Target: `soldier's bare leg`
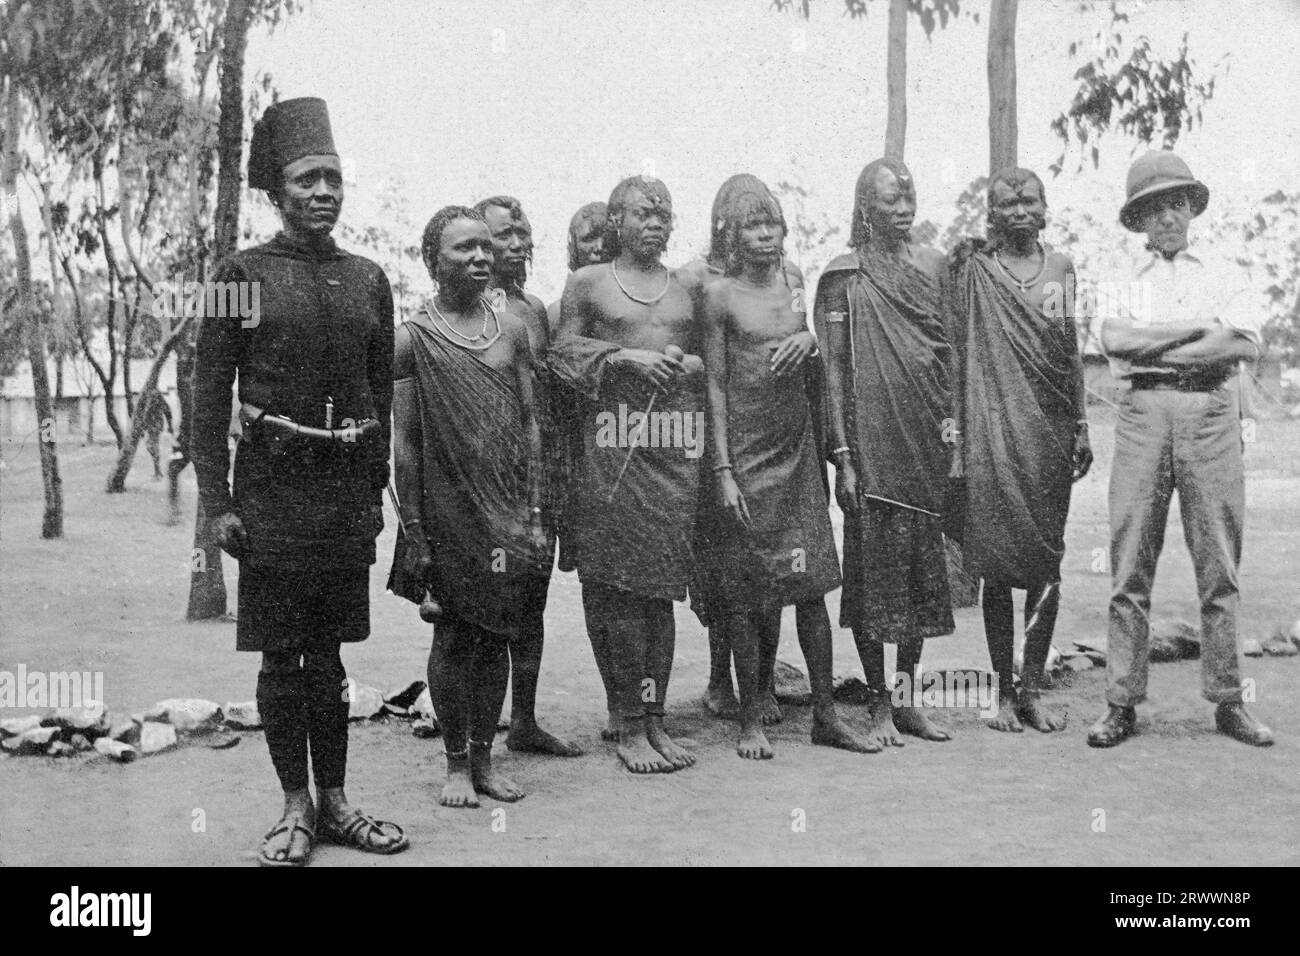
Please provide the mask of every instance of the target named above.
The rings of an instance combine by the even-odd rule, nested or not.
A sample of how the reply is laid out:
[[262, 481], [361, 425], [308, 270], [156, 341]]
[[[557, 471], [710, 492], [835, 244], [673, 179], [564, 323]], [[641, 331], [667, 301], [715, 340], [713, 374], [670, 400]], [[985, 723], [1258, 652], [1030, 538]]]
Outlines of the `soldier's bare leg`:
[[315, 810], [308, 788], [308, 738], [303, 696], [303, 678], [300, 652], [263, 652], [257, 683], [257, 701], [271, 758], [284, 793], [284, 811], [278, 829], [285, 823], [289, 826], [265, 841], [261, 853], [271, 860], [295, 863], [304, 862], [312, 847], [306, 833], [293, 827], [300, 824], [312, 832], [315, 825]]

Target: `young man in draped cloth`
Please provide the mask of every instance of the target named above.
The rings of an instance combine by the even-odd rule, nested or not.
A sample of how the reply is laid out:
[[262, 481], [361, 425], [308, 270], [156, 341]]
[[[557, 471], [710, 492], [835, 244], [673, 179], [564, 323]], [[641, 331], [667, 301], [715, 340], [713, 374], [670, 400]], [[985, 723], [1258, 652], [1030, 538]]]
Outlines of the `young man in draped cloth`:
[[435, 626], [428, 668], [430, 694], [446, 747], [448, 778], [439, 800], [445, 806], [477, 806], [479, 792], [506, 802], [521, 799], [523, 791], [491, 767], [491, 750], [509, 676], [507, 646], [527, 624], [527, 591], [547, 569], [548, 550], [541, 520], [541, 438], [534, 413], [530, 347], [526, 325], [510, 310], [496, 310], [486, 296], [494, 253], [484, 218], [474, 209], [449, 205], [436, 213], [423, 232], [422, 255], [438, 292], [397, 330], [394, 365], [395, 462], [407, 548], [407, 572], [426, 582], [443, 611]]
[[[548, 518], [557, 538], [557, 565], [560, 571], [569, 572], [577, 568], [577, 548], [572, 516], [576, 513], [577, 503], [572, 500], [579, 492], [579, 484], [574, 478], [578, 472], [583, 442], [582, 417], [585, 411], [585, 401], [580, 394], [561, 384], [548, 366], [540, 372], [550, 386], [549, 407], [552, 416], [550, 436], [553, 440], [548, 462]], [[598, 201], [585, 204], [576, 211], [569, 223], [567, 239], [568, 271], [572, 273], [585, 266], [606, 262], [603, 243], [608, 204]], [[598, 661], [598, 667], [606, 690], [608, 714], [618, 714], [617, 694], [612, 677], [612, 666]], [[557, 299], [547, 309], [547, 319], [552, 341], [558, 333], [562, 299]], [[601, 738], [609, 742], [618, 740], [618, 721], [612, 718], [601, 730]]]
[[[916, 209], [914, 181], [903, 163], [882, 158], [867, 165], [857, 180], [851, 230], [852, 253], [834, 259], [819, 282], [814, 316], [826, 356], [830, 440], [836, 468], [836, 497], [845, 515], [841, 626], [851, 627], [872, 696], [870, 736], [882, 745], [901, 745], [900, 733], [941, 742], [950, 735], [932, 723], [913, 699], [924, 639], [954, 631], [941, 522], [950, 465], [952, 355], [944, 305], [947, 263], [938, 251], [912, 243], [909, 235]], [[895, 707], [884, 671], [884, 643], [897, 644], [896, 667], [905, 703]]]
[[[568, 271], [571, 273], [584, 266], [605, 262], [603, 243], [607, 206], [604, 202], [597, 201], [585, 204], [576, 211], [570, 221], [567, 234]], [[547, 318], [552, 337], [558, 332], [561, 300], [557, 300], [547, 307]]]
[[[999, 711], [988, 726], [1001, 731], [1022, 732], [1024, 723], [1044, 733], [1063, 729], [1066, 720], [1043, 707], [1040, 696], [1060, 600], [1060, 569], [1072, 482], [1086, 475], [1092, 460], [1085, 413], [1084, 383], [1073, 304], [1074, 271], [1068, 256], [1045, 249], [1038, 236], [1045, 225], [1045, 196], [1042, 181], [1033, 171], [1011, 167], [994, 173], [988, 188], [988, 240], [965, 240], [955, 252], [951, 266], [958, 379], [953, 398], [958, 429], [954, 459], [965, 480], [964, 563], [968, 572], [983, 579], [982, 601], [986, 640], [998, 683]], [[1025, 588], [1025, 639], [1019, 691], [1013, 685], [1014, 615], [1012, 588]]]
[[740, 691], [740, 757], [769, 760], [774, 754], [763, 729], [762, 704], [768, 696], [784, 605], [797, 606], [799, 639], [807, 662], [813, 698], [812, 742], [863, 753], [881, 749], [858, 740], [836, 714], [832, 684], [832, 635], [824, 595], [840, 585], [839, 564], [829, 520], [825, 468], [813, 431], [813, 419], [822, 409], [809, 402], [805, 363], [820, 362], [816, 356], [785, 365], [776, 358], [791, 336], [807, 332], [782, 264], [786, 225], [778, 203], [761, 182], [736, 194], [724, 214], [722, 250], [725, 274], [704, 288], [705, 355], [712, 426], [711, 441], [719, 530], [698, 560], [716, 569], [718, 588], [709, 597], [716, 628], [725, 628], [725, 638], [735, 658]]
[[[388, 425], [392, 394], [393, 303], [388, 281], [378, 264], [340, 250], [330, 238], [343, 198], [342, 175], [324, 100], [302, 97], [270, 106], [254, 127], [249, 157], [248, 185], [266, 191], [280, 214], [284, 228], [268, 244], [236, 253], [220, 265], [213, 281], [257, 289], [259, 312], [246, 318], [205, 317], [198, 332], [193, 387], [192, 451], [200, 493], [218, 544], [240, 563], [236, 648], [262, 653], [256, 696], [271, 758], [284, 792], [284, 816], [266, 836], [257, 860], [264, 866], [304, 866], [317, 836], [370, 852], [393, 853], [409, 845], [399, 826], [372, 819], [349, 805], [344, 794], [348, 739], [348, 691], [340, 644], [365, 640], [369, 633], [369, 565], [375, 561], [375, 538], [382, 527], [381, 495], [388, 477]], [[244, 433], [236, 454], [233, 497], [228, 483], [231, 392], [237, 378]], [[308, 752], [319, 804], [313, 804], [308, 788]]]
[[[711, 673], [702, 703], [717, 717], [731, 720], [738, 716], [739, 708], [732, 680], [732, 650], [728, 641], [728, 629], [713, 610], [721, 604], [717, 568], [705, 560], [696, 560], [691, 583], [691, 608], [708, 630]], [[723, 276], [726, 266], [725, 238], [727, 223], [738, 196], [766, 192], [766, 186], [752, 174], [742, 173], [729, 177], [718, 190], [711, 209], [709, 251], [705, 258], [694, 259], [673, 273], [691, 295], [699, 321], [703, 324], [703, 295], [705, 287]], [[820, 363], [806, 363], [817, 351], [816, 339], [805, 327], [791, 333], [781, 342], [772, 358], [782, 375], [800, 366], [806, 370], [811, 399], [819, 406], [823, 383]], [[715, 508], [716, 481], [707, 471], [703, 474], [695, 549], [699, 555], [709, 551], [714, 541], [729, 532], [715, 520], [721, 515]], [[798, 266], [782, 258], [783, 275], [790, 297], [802, 307], [804, 300], [804, 280]], [[780, 723], [781, 711], [771, 688], [760, 704], [764, 724]], [[813, 421], [818, 441], [825, 443], [820, 413]], [[774, 669], [776, 648], [772, 648], [773, 659], [764, 669], [770, 675]]]
[[[480, 201], [474, 208], [483, 216], [492, 239], [494, 255], [488, 297], [495, 300], [494, 307], [514, 314], [527, 328], [535, 374], [533, 379], [535, 412], [542, 434], [543, 456], [547, 461], [559, 451], [554, 416], [550, 408], [551, 390], [543, 367], [551, 336], [544, 303], [524, 290], [533, 251], [532, 228], [517, 198], [501, 195]], [[511, 672], [511, 716], [506, 745], [510, 750], [562, 756], [578, 756], [580, 748], [541, 729], [536, 722], [535, 706], [544, 640], [544, 614], [554, 558], [555, 534], [546, 522], [548, 551], [543, 574], [527, 580], [524, 592], [523, 625], [509, 644]], [[549, 479], [543, 487], [544, 509], [549, 505]]]
[[668, 772], [690, 766], [696, 758], [670, 738], [664, 727], [664, 706], [676, 639], [672, 601], [686, 598], [703, 441], [704, 395], [700, 340], [689, 295], [660, 262], [672, 228], [672, 200], [665, 185], [657, 179], [636, 176], [620, 182], [609, 199], [604, 244], [612, 262], [580, 268], [569, 277], [562, 301], [559, 330], [550, 355], [551, 369], [587, 400], [582, 420], [583, 442], [573, 523], [589, 638], [607, 689], [613, 688], [619, 710], [609, 716], [619, 735], [618, 755], [632, 773]]

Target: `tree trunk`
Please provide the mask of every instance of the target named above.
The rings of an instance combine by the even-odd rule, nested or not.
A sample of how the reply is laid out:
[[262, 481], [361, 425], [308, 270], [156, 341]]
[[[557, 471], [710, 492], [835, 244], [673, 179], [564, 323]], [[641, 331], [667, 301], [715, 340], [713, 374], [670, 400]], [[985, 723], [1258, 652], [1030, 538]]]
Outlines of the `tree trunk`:
[[887, 68], [887, 121], [885, 139], [885, 158], [899, 162], [903, 162], [907, 123], [906, 56], [908, 11], [907, 0], [890, 0], [888, 27]]
[[185, 316], [161, 345], [158, 356], [154, 360], [133, 410], [130, 431], [120, 450], [118, 458], [107, 482], [106, 489], [107, 493], [120, 493], [125, 491], [125, 480], [132, 464], [141, 438], [147, 426], [150, 404], [149, 398], [156, 390], [161, 371], [176, 344], [186, 333], [189, 317]]
[[57, 429], [50, 395], [44, 336], [34, 298], [28, 238], [18, 203], [17, 185], [19, 158], [20, 111], [17, 91], [6, 81], [5, 88], [5, 127], [3, 168], [0, 172], [0, 192], [14, 199], [9, 224], [15, 251], [19, 322], [25, 334], [33, 382], [33, 390], [39, 430], [39, 448], [45, 504], [40, 535], [46, 539], [63, 537], [63, 500], [57, 453]]
[[217, 203], [214, 216], [215, 238], [211, 261], [218, 263], [236, 250], [240, 207], [243, 124], [243, 77], [245, 52], [251, 16], [250, 0], [230, 0], [223, 31], [223, 43], [220, 61], [220, 115], [218, 131], [218, 147], [219, 163]]
[[[244, 59], [251, 14], [251, 0], [230, 0], [226, 11], [220, 60], [220, 114], [218, 130], [218, 194], [214, 217], [215, 238], [212, 259], [218, 262], [235, 251], [238, 236], [243, 140], [243, 81]], [[191, 569], [191, 581], [187, 620], [211, 619], [224, 616], [228, 607], [222, 567], [221, 552], [210, 533], [210, 516], [205, 514], [200, 499], [197, 505]], [[191, 410], [187, 409], [182, 413], [188, 418]]]
[[1003, 168], [1016, 165], [1018, 152], [1017, 141], [1015, 35], [1018, 0], [993, 0], [990, 14], [987, 65], [989, 92], [989, 121], [990, 175]]
[[[171, 459], [168, 464], [168, 499], [169, 505], [168, 524], [177, 524], [181, 521], [180, 506], [179, 477], [189, 463], [189, 444], [191, 388], [191, 378], [193, 370], [194, 346], [192, 334], [188, 334], [185, 338], [178, 342], [176, 350], [177, 360], [176, 379], [179, 410], [179, 420]], [[186, 332], [192, 332], [192, 327]]]

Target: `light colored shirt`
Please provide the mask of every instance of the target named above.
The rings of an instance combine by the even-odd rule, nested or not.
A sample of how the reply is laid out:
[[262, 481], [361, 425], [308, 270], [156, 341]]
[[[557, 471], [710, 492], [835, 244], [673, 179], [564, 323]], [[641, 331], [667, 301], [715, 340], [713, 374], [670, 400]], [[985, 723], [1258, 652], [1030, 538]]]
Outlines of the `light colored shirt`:
[[[1257, 302], [1246, 273], [1234, 263], [1217, 262], [1211, 266], [1183, 249], [1171, 261], [1156, 253], [1145, 251], [1134, 259], [1129, 270], [1116, 284], [1098, 283], [1091, 333], [1106, 351], [1101, 329], [1109, 318], [1120, 318], [1139, 326], [1191, 322], [1214, 322], [1240, 333], [1258, 348], [1262, 348], [1262, 328], [1267, 318], [1265, 309]], [[1170, 373], [1169, 367], [1134, 365], [1125, 359], [1108, 356], [1112, 373], [1117, 380], [1126, 379], [1135, 372]]]

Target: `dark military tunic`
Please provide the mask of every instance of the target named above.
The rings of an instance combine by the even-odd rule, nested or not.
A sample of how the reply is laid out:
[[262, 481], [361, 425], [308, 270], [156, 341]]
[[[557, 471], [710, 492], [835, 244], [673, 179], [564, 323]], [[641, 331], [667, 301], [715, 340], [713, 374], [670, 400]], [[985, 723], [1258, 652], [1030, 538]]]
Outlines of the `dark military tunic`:
[[[375, 538], [382, 527], [381, 497], [388, 475], [394, 325], [391, 289], [382, 269], [370, 260], [343, 252], [330, 241], [316, 250], [279, 235], [263, 246], [237, 253], [221, 264], [213, 281], [256, 283], [258, 311], [253, 317], [205, 317], [199, 329], [194, 380], [193, 456], [204, 508], [209, 519], [231, 510], [241, 518], [248, 535], [247, 552], [241, 561], [238, 648], [258, 651], [291, 640], [296, 632], [324, 628], [340, 641], [363, 640], [368, 634], [367, 567], [375, 561]], [[307, 426], [325, 427], [326, 401], [333, 402], [332, 426], [339, 429], [371, 417], [382, 423], [376, 439], [334, 447], [299, 438], [275, 445], [256, 429], [238, 444], [232, 497], [227, 481], [230, 392], [238, 374], [239, 400]]]

